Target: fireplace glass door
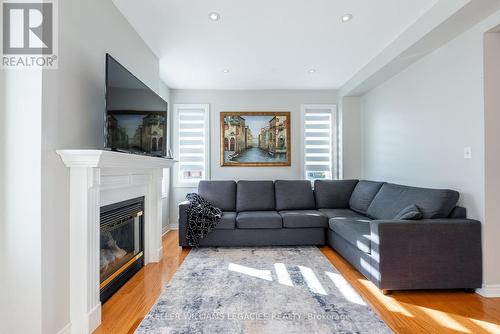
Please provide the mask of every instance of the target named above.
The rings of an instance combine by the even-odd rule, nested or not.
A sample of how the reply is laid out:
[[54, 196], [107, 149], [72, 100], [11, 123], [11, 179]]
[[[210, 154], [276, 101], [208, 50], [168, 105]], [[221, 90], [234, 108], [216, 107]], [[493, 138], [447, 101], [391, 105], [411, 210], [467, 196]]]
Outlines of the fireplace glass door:
[[143, 214], [144, 198], [139, 198], [114, 204], [101, 208], [100, 233], [100, 273], [101, 301], [103, 298], [103, 291], [108, 298], [128, 280], [143, 264]]

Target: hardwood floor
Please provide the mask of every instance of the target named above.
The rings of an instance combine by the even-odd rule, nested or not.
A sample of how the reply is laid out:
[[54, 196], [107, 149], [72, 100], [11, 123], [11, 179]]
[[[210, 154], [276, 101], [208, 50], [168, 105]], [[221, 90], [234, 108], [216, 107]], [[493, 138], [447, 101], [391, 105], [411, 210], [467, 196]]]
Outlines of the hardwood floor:
[[[395, 333], [500, 333], [500, 298], [488, 299], [475, 294], [453, 291], [433, 291], [395, 292], [386, 296], [329, 247], [320, 247], [321, 251], [382, 318]], [[135, 330], [161, 293], [162, 287], [170, 280], [189, 252], [178, 247], [177, 231], [170, 231], [163, 238], [163, 260], [157, 264], [150, 264], [141, 269], [130, 281], [103, 305], [102, 324], [94, 333], [110, 333], [114, 334], [131, 333]]]

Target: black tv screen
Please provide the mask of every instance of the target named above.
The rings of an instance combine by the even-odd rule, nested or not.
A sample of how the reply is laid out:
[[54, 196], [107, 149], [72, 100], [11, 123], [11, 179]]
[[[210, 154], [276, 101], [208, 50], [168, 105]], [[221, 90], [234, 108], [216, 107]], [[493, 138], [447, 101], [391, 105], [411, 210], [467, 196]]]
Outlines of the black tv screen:
[[167, 121], [168, 103], [164, 100], [107, 53], [106, 58], [106, 112], [105, 129], [106, 147], [112, 150], [162, 157], [167, 157]]

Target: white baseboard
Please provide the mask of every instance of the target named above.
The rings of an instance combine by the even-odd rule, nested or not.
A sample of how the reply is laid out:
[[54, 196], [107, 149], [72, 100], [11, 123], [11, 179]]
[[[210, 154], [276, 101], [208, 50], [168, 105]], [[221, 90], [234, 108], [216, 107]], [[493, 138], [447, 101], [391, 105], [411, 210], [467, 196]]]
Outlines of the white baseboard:
[[159, 248], [158, 251], [158, 262], [160, 262], [163, 257], [163, 246]]
[[68, 323], [67, 325], [63, 327], [60, 331], [57, 332], [57, 334], [71, 334], [71, 323]]
[[165, 226], [163, 226], [162, 229], [162, 236], [166, 234], [170, 229], [171, 228], [167, 225]]
[[99, 302], [88, 314], [88, 323], [89, 333], [92, 333], [101, 323], [101, 303]]
[[500, 296], [500, 284], [496, 284], [494, 285], [483, 285], [483, 287], [479, 289], [476, 290], [477, 293], [484, 297], [489, 298], [499, 298]]
[[93, 333], [101, 323], [101, 303], [99, 302], [96, 306], [87, 313], [86, 313], [84, 317], [77, 319], [80, 321], [74, 321], [66, 326], [60, 331], [56, 334], [61, 334], [80, 333], [84, 334], [89, 333]]

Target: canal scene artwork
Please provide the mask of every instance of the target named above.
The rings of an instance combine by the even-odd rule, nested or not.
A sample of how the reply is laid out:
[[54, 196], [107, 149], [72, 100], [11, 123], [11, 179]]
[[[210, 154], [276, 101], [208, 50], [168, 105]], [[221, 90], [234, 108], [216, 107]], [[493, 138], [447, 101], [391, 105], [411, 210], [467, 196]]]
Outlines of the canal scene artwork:
[[291, 166], [290, 147], [290, 112], [221, 112], [221, 166]]

